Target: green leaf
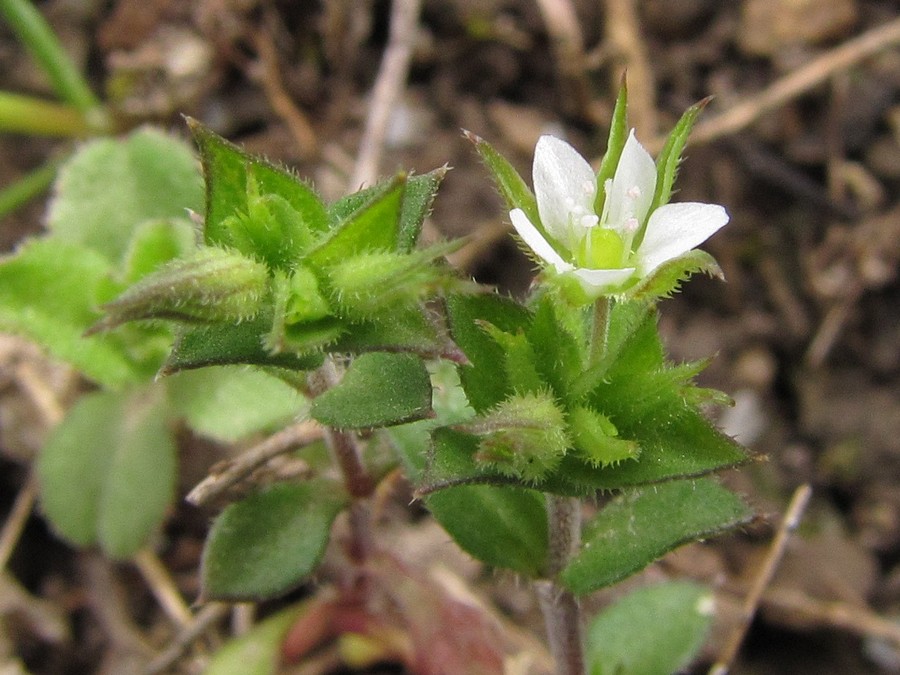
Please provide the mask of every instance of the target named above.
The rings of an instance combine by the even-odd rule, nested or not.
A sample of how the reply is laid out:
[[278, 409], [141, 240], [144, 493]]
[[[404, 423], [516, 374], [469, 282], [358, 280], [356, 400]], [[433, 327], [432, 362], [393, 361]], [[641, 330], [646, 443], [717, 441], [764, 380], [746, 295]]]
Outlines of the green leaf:
[[332, 481], [318, 479], [299, 484], [277, 484], [226, 508], [214, 523], [205, 546], [202, 564], [203, 595], [204, 600], [259, 600], [280, 595], [298, 586], [312, 574], [321, 558], [329, 539], [332, 522], [348, 501], [340, 486]]
[[[200, 152], [206, 186], [206, 216], [204, 232], [206, 244], [213, 245], [238, 246], [234, 233], [231, 228], [234, 223], [232, 215], [248, 212], [248, 186], [252, 185], [260, 196], [273, 195], [285, 201], [298, 216], [297, 226], [302, 232], [323, 233], [328, 229], [327, 212], [319, 197], [309, 186], [289, 172], [243, 151], [189, 117], [187, 121]], [[250, 254], [259, 253], [255, 250], [242, 252]], [[290, 225], [281, 220], [279, 226]]]
[[530, 221], [537, 226], [541, 224], [535, 196], [515, 168], [486, 141], [473, 133], [464, 130], [465, 137], [474, 144], [476, 150], [490, 172], [501, 195], [510, 210], [517, 208], [522, 209]]
[[278, 672], [282, 662], [282, 646], [286, 636], [293, 624], [313, 606], [313, 601], [306, 601], [288, 607], [256, 624], [246, 633], [230, 640], [222, 647], [216, 651], [204, 669], [204, 675], [273, 675]]
[[0, 329], [28, 337], [43, 346], [54, 356], [70, 363], [91, 380], [108, 387], [119, 387], [142, 379], [154, 371], [164, 353], [148, 355], [149, 365], [133, 361], [123, 336], [95, 335], [88, 338], [82, 337], [83, 332], [101, 317], [96, 307], [115, 290], [109, 281], [110, 263], [98, 253], [82, 245], [47, 238], [32, 240], [0, 263]]
[[463, 387], [472, 406], [478, 412], [484, 412], [501, 401], [512, 392], [508, 377], [500, 366], [504, 363], [505, 355], [503, 349], [481, 326], [485, 322], [504, 332], [514, 334], [527, 325], [530, 316], [527, 310], [513, 301], [496, 295], [483, 295], [473, 296], [454, 295], [447, 299], [447, 310], [450, 333], [454, 341], [463, 351], [472, 365], [460, 367], [460, 377]]
[[322, 268], [338, 263], [356, 255], [368, 252], [393, 251], [397, 249], [400, 232], [400, 216], [403, 203], [407, 179], [405, 174], [401, 174], [385, 184], [343, 221], [335, 225], [326, 237], [308, 256], [308, 261], [313, 265]]
[[103, 138], [87, 142], [61, 168], [48, 214], [47, 226], [55, 236], [65, 241], [82, 244], [102, 254], [112, 263], [118, 264], [128, 249], [134, 228], [146, 220], [184, 219], [186, 209], [201, 211], [203, 206], [202, 184], [192, 152], [186, 144], [153, 128], [143, 128], [122, 139]]
[[491, 566], [510, 569], [532, 578], [540, 576], [546, 563], [547, 549], [547, 518], [543, 494], [531, 490], [482, 486], [462, 486], [445, 490], [429, 496], [426, 501], [428, 508], [461, 548], [476, 558]]
[[86, 546], [98, 543], [109, 556], [127, 558], [144, 545], [163, 519], [174, 494], [176, 473], [176, 448], [168, 428], [168, 419], [159, 389], [143, 389], [126, 396], [116, 393], [93, 393], [82, 397], [56, 429], [40, 453], [37, 466], [43, 509], [54, 529], [66, 539], [77, 545]]
[[185, 326], [180, 329], [171, 353], [160, 371], [160, 375], [169, 375], [180, 371], [215, 365], [242, 364], [283, 368], [291, 370], [311, 370], [320, 366], [324, 356], [317, 352], [302, 354], [287, 352], [274, 354], [264, 348], [264, 342], [272, 327], [271, 311], [264, 310], [257, 318], [236, 324], [218, 324], [206, 326]]
[[194, 431], [221, 442], [233, 442], [254, 433], [274, 431], [298, 416], [305, 406], [305, 399], [294, 389], [282, 381], [261, 371], [237, 366], [224, 366], [180, 373], [165, 381], [172, 405], [176, 414], [183, 416]]
[[449, 169], [445, 166], [419, 176], [411, 176], [407, 179], [400, 216], [397, 240], [397, 251], [410, 253], [414, 248], [419, 237], [425, 219], [429, 214], [440, 185]]
[[714, 535], [748, 522], [752, 517], [752, 511], [734, 494], [711, 479], [673, 481], [626, 492], [603, 509], [585, 529], [581, 551], [561, 573], [560, 578], [564, 585], [579, 596], [613, 584], [638, 571], [671, 550], [685, 543]]
[[311, 416], [323, 424], [339, 428], [369, 428], [395, 425], [423, 418], [431, 412], [431, 385], [427, 370], [419, 357], [409, 354], [376, 353], [362, 354], [352, 362], [340, 383], [317, 397], [312, 403]]
[[590, 675], [670, 675], [687, 667], [702, 647], [712, 623], [714, 612], [714, 596], [710, 590], [698, 584], [684, 581], [674, 581], [641, 588], [631, 592], [606, 609], [591, 622], [587, 632], [586, 659]]
[[602, 214], [606, 196], [606, 181], [612, 179], [618, 166], [624, 146], [627, 140], [629, 131], [627, 120], [627, 84], [623, 78], [614, 109], [605, 153], [597, 173], [597, 193], [594, 209], [596, 214]]
[[[564, 310], [558, 310], [550, 296], [545, 294], [537, 303], [532, 323], [526, 328], [525, 333], [535, 355], [535, 367], [539, 372], [542, 381], [548, 383], [559, 400], [569, 400], [571, 385], [583, 373], [583, 340], [579, 341], [564, 323], [568, 319], [581, 318], [561, 315]], [[583, 314], [579, 309], [571, 308], [569, 312]]]
[[361, 322], [354, 324], [330, 346], [332, 351], [355, 353], [390, 350], [407, 351], [425, 356], [436, 354], [445, 345], [423, 308], [415, 307], [395, 308]]
[[[680, 162], [692, 128], [698, 117], [711, 99], [706, 98], [689, 108], [682, 116], [668, 137], [664, 146], [657, 159], [657, 182], [649, 213], [651, 213], [657, 208], [669, 202]], [[635, 248], [640, 245], [641, 241], [635, 241], [633, 245]]]

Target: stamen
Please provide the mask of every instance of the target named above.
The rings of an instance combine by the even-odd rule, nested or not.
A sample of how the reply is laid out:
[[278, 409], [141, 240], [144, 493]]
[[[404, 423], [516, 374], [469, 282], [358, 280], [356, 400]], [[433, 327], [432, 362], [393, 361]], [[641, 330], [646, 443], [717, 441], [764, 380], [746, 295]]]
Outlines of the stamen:
[[638, 199], [641, 196], [642, 192], [639, 186], [635, 185], [631, 187], [626, 191], [626, 196], [634, 200]]

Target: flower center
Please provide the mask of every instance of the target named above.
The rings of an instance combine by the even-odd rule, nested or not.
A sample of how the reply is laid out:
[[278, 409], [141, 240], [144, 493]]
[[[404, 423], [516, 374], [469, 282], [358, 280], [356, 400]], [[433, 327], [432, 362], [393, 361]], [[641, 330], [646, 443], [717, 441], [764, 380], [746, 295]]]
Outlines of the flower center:
[[576, 255], [578, 265], [590, 269], [621, 269], [623, 265], [626, 250], [623, 238], [613, 230], [601, 227], [593, 227], [588, 230]]

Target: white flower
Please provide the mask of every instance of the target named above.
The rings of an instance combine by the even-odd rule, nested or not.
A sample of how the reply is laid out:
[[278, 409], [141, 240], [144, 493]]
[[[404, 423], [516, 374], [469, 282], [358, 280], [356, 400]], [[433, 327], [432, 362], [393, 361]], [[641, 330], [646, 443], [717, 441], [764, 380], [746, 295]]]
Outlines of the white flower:
[[625, 144], [613, 178], [606, 181], [603, 212], [596, 214], [597, 178], [590, 165], [567, 143], [553, 136], [542, 136], [537, 143], [533, 168], [533, 181], [541, 228], [532, 223], [521, 208], [510, 210], [510, 218], [518, 234], [537, 256], [553, 267], [558, 274], [574, 276], [589, 299], [622, 291], [653, 272], [664, 263], [685, 254], [707, 239], [728, 222], [728, 215], [722, 206], [692, 202], [666, 204], [649, 213], [657, 178], [655, 162], [636, 139], [632, 130]]

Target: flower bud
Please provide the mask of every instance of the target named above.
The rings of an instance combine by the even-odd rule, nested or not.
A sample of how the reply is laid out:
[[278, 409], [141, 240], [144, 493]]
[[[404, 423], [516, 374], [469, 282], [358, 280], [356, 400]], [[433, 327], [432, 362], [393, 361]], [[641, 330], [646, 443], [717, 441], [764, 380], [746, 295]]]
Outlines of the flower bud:
[[236, 323], [256, 316], [268, 288], [268, 268], [263, 264], [235, 252], [213, 247], [200, 249], [192, 258], [174, 260], [128, 289], [113, 301], [103, 306], [108, 315], [87, 332], [92, 333], [111, 328], [129, 321], [149, 319]]

